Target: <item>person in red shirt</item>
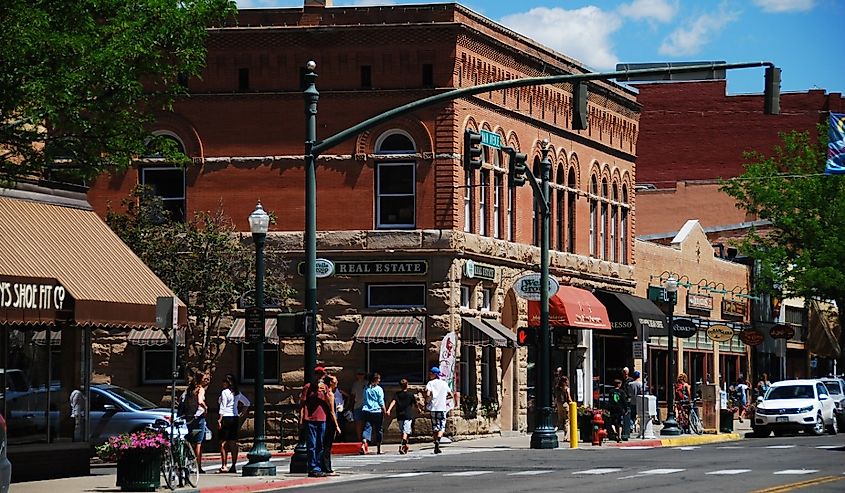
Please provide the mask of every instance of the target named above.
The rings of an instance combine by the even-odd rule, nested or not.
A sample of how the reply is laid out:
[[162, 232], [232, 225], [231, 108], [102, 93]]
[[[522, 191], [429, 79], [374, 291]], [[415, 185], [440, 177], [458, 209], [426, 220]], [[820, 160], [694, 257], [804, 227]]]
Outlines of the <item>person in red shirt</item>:
[[327, 475], [321, 468], [321, 462], [323, 454], [323, 438], [325, 434], [327, 417], [330, 411], [328, 395], [329, 389], [323, 380], [326, 374], [324, 367], [319, 366], [314, 369], [315, 381], [306, 384], [303, 389], [301, 400], [300, 425], [305, 427], [305, 431], [308, 454], [308, 476], [313, 477], [323, 477]]

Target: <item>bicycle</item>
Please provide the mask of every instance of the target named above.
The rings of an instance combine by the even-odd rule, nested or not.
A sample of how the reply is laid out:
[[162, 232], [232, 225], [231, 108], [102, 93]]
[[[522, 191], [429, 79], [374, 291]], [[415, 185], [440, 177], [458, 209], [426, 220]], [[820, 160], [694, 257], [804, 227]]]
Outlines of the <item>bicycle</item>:
[[696, 399], [692, 401], [686, 400], [679, 401], [676, 405], [677, 420], [682, 430], [686, 433], [693, 433], [699, 435], [703, 434], [704, 430], [703, 424], [697, 410], [696, 405], [701, 399]]
[[[181, 418], [175, 420], [172, 426], [175, 430], [174, 436], [170, 435], [171, 424], [163, 419], [156, 420], [151, 428], [162, 433], [169, 438], [170, 446], [162, 449], [161, 472], [167, 486], [171, 491], [178, 487], [184, 487], [186, 483], [192, 487], [196, 487], [199, 479], [199, 465], [192, 446], [185, 438], [184, 434], [180, 431], [186, 422]], [[197, 433], [202, 431], [197, 430], [191, 433]]]

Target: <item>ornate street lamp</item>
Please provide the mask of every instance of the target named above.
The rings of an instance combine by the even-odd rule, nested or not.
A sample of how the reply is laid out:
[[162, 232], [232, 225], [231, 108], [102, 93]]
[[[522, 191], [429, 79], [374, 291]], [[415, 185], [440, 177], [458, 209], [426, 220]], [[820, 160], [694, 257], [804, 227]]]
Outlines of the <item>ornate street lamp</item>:
[[667, 393], [667, 417], [663, 424], [661, 435], [672, 436], [680, 435], [682, 431], [679, 427], [676, 419], [674, 405], [674, 383], [676, 376], [676, 368], [673, 333], [673, 319], [674, 309], [677, 297], [678, 281], [674, 276], [670, 276], [664, 283], [664, 288], [668, 294], [669, 302], [668, 329], [668, 359], [669, 367], [667, 379], [669, 383], [666, 385]]
[[256, 250], [255, 308], [260, 312], [260, 333], [255, 339], [256, 366], [254, 379], [255, 393], [254, 436], [253, 445], [247, 456], [249, 462], [242, 469], [242, 476], [276, 476], [276, 466], [270, 462], [271, 453], [266, 449], [264, 399], [264, 325], [265, 321], [264, 304], [264, 249], [270, 218], [259, 201], [255, 209], [248, 218]]

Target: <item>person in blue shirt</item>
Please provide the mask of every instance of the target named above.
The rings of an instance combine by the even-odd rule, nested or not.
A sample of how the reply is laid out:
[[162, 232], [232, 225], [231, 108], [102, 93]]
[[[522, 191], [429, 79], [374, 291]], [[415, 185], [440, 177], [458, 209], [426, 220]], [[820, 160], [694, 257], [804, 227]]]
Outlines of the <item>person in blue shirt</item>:
[[[362, 409], [364, 426], [362, 436], [362, 442], [359, 454], [363, 455], [369, 453], [369, 443], [375, 441], [377, 448], [377, 454], [382, 454], [381, 449], [381, 445], [383, 438], [383, 422], [386, 411], [383, 390], [380, 386], [380, 375], [374, 372], [369, 379], [369, 383], [364, 390], [364, 403]], [[373, 441], [373, 431], [375, 431], [375, 438]]]

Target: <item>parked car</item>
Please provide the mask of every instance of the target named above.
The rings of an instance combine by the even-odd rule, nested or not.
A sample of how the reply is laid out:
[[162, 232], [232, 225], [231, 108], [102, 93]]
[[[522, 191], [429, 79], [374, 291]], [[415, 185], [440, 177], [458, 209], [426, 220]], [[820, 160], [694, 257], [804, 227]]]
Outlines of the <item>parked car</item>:
[[7, 428], [5, 420], [1, 414], [0, 416], [0, 493], [7, 493], [9, 489], [11, 476], [11, 464], [7, 457]]
[[790, 431], [803, 431], [817, 435], [823, 434], [826, 430], [831, 434], [838, 433], [838, 424], [834, 414], [835, 404], [826, 386], [819, 380], [789, 380], [774, 383], [762, 398], [758, 398], [752, 428], [755, 436], [767, 437], [773, 430], [777, 436]]
[[845, 429], [845, 379], [834, 377], [827, 378], [823, 378], [822, 381], [827, 388], [831, 397], [835, 403], [834, 413], [835, 413], [839, 429]]
[[[127, 432], [139, 431], [151, 425], [160, 419], [169, 420], [171, 416], [171, 409], [163, 408], [132, 391], [118, 386], [100, 384], [91, 386], [89, 410], [91, 431], [91, 444], [98, 445], [104, 443], [111, 436]], [[184, 423], [179, 430], [180, 436], [188, 432]]]

